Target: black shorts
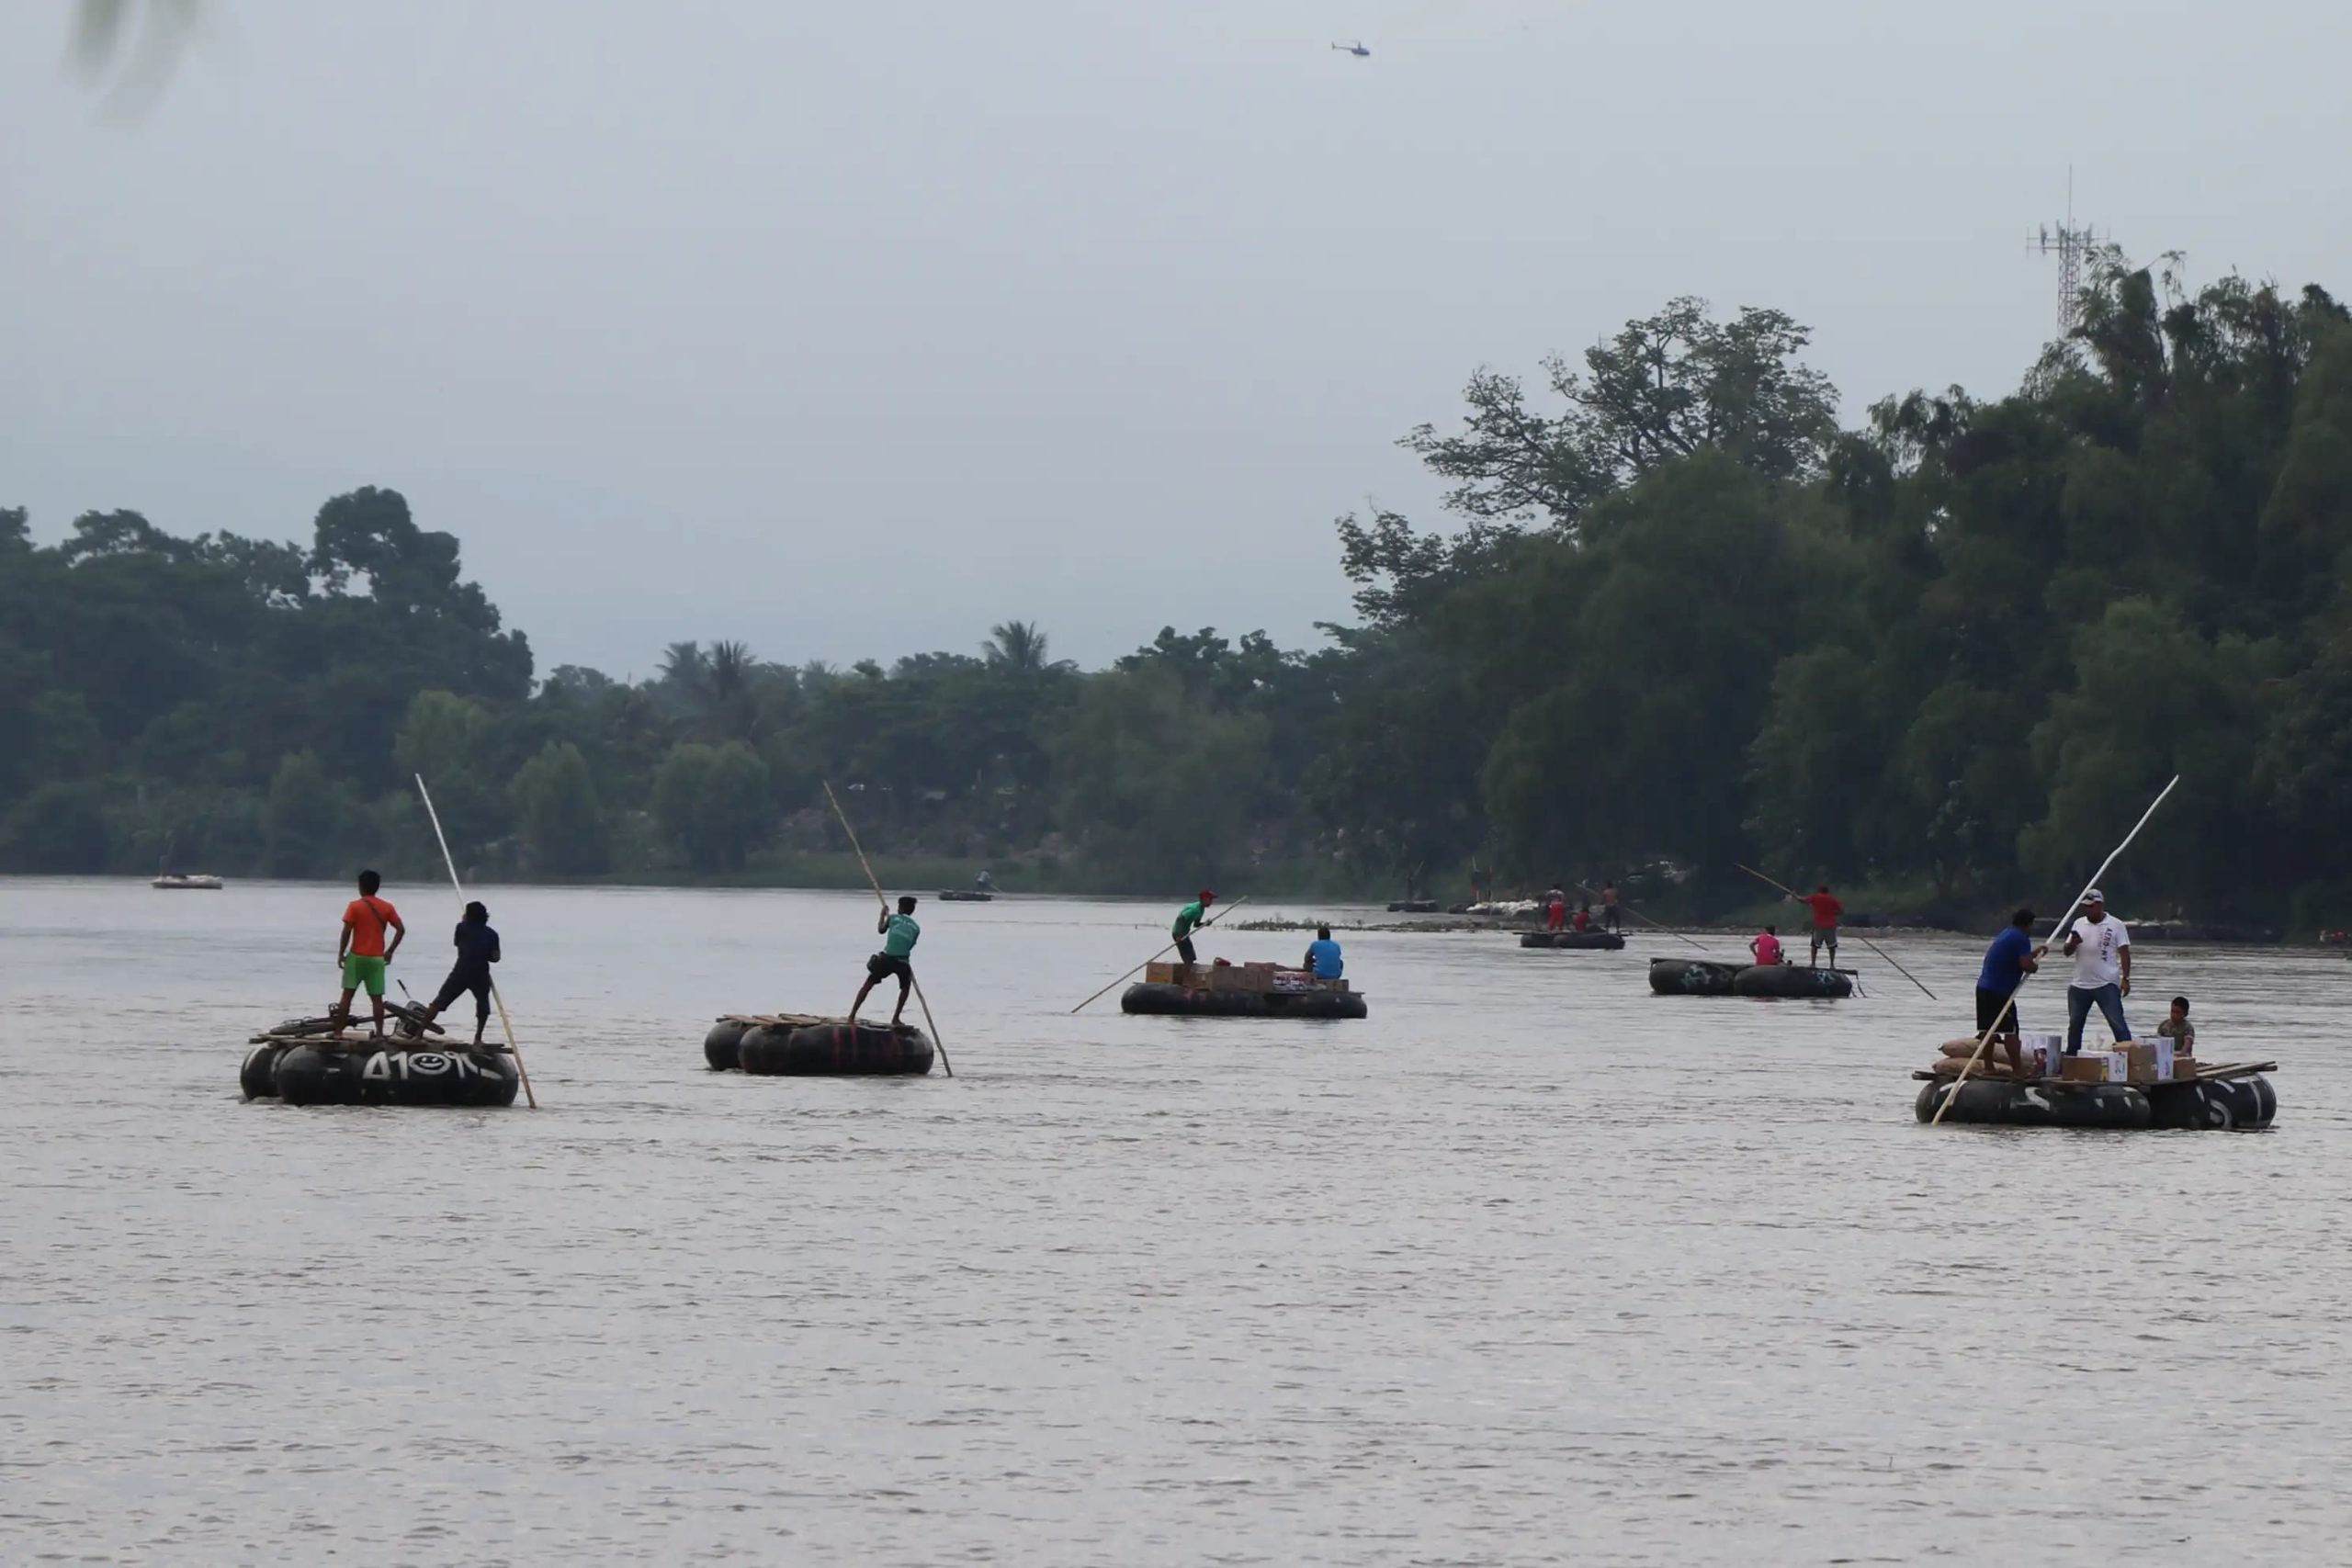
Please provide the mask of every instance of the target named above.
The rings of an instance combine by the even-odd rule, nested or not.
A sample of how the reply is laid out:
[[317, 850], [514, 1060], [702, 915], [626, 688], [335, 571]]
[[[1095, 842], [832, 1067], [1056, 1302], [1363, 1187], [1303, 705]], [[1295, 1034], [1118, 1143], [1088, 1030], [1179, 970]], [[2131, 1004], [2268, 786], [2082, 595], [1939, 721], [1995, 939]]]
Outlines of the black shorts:
[[[1981, 1037], [2002, 1014], [2004, 1004], [2009, 1001], [2011, 994], [1991, 991], [1979, 987], [1975, 990], [1976, 1031]], [[2005, 1020], [2003, 1032], [2013, 1032], [2018, 1029], [2016, 1009], [2010, 1008]]]
[[1197, 962], [1196, 951], [1189, 936], [1177, 939], [1175, 945], [1180, 957], [1185, 964], [1190, 965]]
[[451, 971], [432, 1004], [434, 1011], [445, 1010], [469, 989], [475, 995], [477, 1017], [486, 1020], [491, 1010], [490, 993], [491, 978], [487, 973], [472, 973], [461, 968]]
[[876, 953], [869, 959], [867, 969], [869, 978], [876, 981], [894, 976], [899, 979], [902, 987], [910, 986], [914, 978], [909, 960], [902, 957], [895, 957], [883, 953]]

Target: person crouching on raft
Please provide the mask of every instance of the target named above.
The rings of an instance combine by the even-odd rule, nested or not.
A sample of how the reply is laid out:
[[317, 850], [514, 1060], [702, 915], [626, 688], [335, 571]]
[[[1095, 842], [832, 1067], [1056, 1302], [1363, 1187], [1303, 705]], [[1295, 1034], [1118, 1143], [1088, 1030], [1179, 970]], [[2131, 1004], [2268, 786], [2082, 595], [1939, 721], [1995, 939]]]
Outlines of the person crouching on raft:
[[1171, 932], [1178, 953], [1188, 970], [1197, 963], [1196, 952], [1190, 939], [1192, 932], [1204, 923], [1206, 911], [1216, 899], [1215, 891], [1204, 889], [1195, 900], [1180, 908], [1171, 926]]
[[1317, 940], [1307, 946], [1301, 967], [1311, 971], [1317, 980], [1330, 981], [1341, 978], [1345, 971], [1341, 946], [1332, 939], [1330, 929], [1327, 924], [1317, 927]]
[[486, 906], [479, 901], [468, 902], [452, 938], [458, 955], [441, 988], [426, 1010], [425, 1020], [428, 1025], [460, 997], [470, 990], [476, 1002], [477, 1025], [473, 1043], [478, 1050], [483, 1046], [486, 1023], [491, 1011], [490, 991], [492, 984], [490, 966], [503, 958], [498, 932], [489, 925]]
[[1775, 926], [1767, 925], [1758, 936], [1751, 940], [1749, 946], [1758, 966], [1776, 966], [1783, 962], [1782, 945], [1778, 938]]
[[899, 994], [890, 1026], [894, 1031], [901, 1027], [902, 1016], [914, 979], [909, 958], [921, 934], [919, 924], [911, 918], [918, 902], [913, 896], [900, 896], [896, 912], [885, 911], [877, 920], [877, 932], [884, 937], [883, 950], [868, 960], [867, 976], [849, 1012], [847, 1022], [855, 1026], [858, 1013], [873, 989], [884, 977], [895, 976], [899, 982]]
[[1823, 947], [1826, 945], [1832, 968], [1836, 967], [1838, 941], [1838, 923], [1843, 912], [1842, 903], [1831, 893], [1828, 885], [1825, 883], [1819, 885], [1815, 895], [1803, 896], [1791, 895], [1792, 900], [1808, 907], [1812, 914], [1809, 951], [1811, 965], [1817, 967]]
[[[356, 880], [359, 897], [345, 907], [335, 960], [342, 971], [342, 992], [334, 1010], [334, 1027], [330, 1038], [341, 1041], [350, 1022], [350, 1005], [356, 993], [364, 987], [371, 998], [373, 1011], [372, 1038], [383, 1038], [385, 978], [389, 962], [405, 936], [405, 928], [393, 906], [378, 897], [381, 878], [375, 870], [362, 870]], [[387, 927], [393, 932], [389, 948], [384, 941]]]

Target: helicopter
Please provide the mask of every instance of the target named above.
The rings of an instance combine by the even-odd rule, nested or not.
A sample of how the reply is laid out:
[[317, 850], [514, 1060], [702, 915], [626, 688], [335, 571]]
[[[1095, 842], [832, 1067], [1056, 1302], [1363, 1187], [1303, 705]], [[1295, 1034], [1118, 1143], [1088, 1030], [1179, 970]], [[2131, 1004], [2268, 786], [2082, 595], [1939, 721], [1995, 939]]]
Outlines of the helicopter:
[[1348, 42], [1334, 42], [1329, 46], [1332, 50], [1343, 51], [1359, 58], [1368, 58], [1373, 52], [1359, 40], [1352, 40]]

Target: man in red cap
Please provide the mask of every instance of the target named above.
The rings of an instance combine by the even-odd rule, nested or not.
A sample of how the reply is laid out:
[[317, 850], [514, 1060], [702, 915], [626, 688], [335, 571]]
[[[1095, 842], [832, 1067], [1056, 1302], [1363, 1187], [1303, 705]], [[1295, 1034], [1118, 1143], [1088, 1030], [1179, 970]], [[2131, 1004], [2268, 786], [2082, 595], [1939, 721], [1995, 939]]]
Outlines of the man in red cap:
[[1214, 903], [1216, 896], [1213, 890], [1201, 890], [1196, 900], [1182, 908], [1178, 912], [1171, 929], [1177, 950], [1188, 969], [1197, 962], [1196, 952], [1190, 939], [1191, 933], [1204, 923], [1207, 908]]

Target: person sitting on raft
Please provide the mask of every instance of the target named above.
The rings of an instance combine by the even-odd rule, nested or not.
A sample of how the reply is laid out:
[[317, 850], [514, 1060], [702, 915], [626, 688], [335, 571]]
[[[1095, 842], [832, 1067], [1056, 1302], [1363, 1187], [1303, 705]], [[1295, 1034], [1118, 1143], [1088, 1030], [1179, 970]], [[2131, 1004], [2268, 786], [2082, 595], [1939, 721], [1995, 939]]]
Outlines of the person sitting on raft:
[[1590, 930], [1592, 922], [1590, 903], [1587, 901], [1581, 905], [1573, 918], [1572, 924], [1573, 930], [1577, 933], [1584, 933]]
[[2031, 908], [2020, 908], [2013, 913], [2009, 924], [1988, 945], [1975, 987], [1976, 1031], [1980, 1036], [2006, 1017], [2004, 1026], [1996, 1037], [2015, 1043], [2020, 1028], [2012, 999], [2026, 975], [2037, 971], [2039, 959], [2047, 953], [2046, 947], [2037, 947], [2030, 935], [2035, 917]]
[[[343, 918], [336, 959], [343, 975], [341, 996], [333, 1011], [334, 1025], [331, 1039], [341, 1041], [350, 1022], [350, 1005], [356, 991], [364, 987], [373, 1004], [372, 1038], [383, 1038], [385, 982], [388, 964], [405, 936], [405, 928], [393, 906], [377, 896], [380, 886], [379, 874], [371, 869], [359, 872], [356, 881], [359, 897], [347, 906]], [[387, 927], [393, 932], [389, 948], [384, 941]]]
[[1194, 900], [1180, 908], [1171, 926], [1171, 934], [1182, 963], [1188, 970], [1197, 963], [1197, 954], [1190, 939], [1193, 931], [1203, 924], [1208, 908], [1215, 902], [1216, 895], [1213, 890], [1203, 889]]
[[858, 1013], [874, 987], [886, 976], [896, 976], [899, 985], [899, 994], [890, 1026], [894, 1031], [901, 1027], [902, 1016], [914, 979], [909, 957], [921, 934], [918, 923], [911, 918], [918, 902], [913, 896], [900, 896], [896, 913], [886, 910], [877, 920], [877, 932], [885, 938], [883, 950], [868, 960], [867, 976], [848, 1013], [847, 1023], [855, 1026]]
[[1777, 934], [1775, 926], [1768, 924], [1761, 934], [1750, 941], [1749, 947], [1758, 966], [1772, 966], [1781, 964], [1783, 961], [1782, 947]]
[[2158, 1024], [2157, 1036], [2174, 1040], [2176, 1052], [2179, 1054], [2194, 1055], [2195, 1028], [2189, 1018], [2189, 1000], [2185, 997], [2177, 996], [2172, 999], [2168, 1017]]
[[1332, 939], [1330, 929], [1328, 925], [1319, 925], [1316, 940], [1307, 946], [1301, 967], [1311, 971], [1318, 980], [1329, 981], [1341, 978], [1345, 971], [1341, 946]]
[[469, 990], [475, 998], [477, 1021], [473, 1044], [477, 1050], [482, 1049], [484, 1032], [491, 1010], [490, 991], [492, 984], [490, 965], [502, 960], [499, 934], [488, 923], [487, 907], [480, 901], [468, 902], [452, 938], [458, 955], [441, 988], [424, 1012], [428, 1025]]
[[1810, 963], [1817, 968], [1823, 946], [1826, 945], [1832, 968], [1836, 967], [1838, 939], [1838, 923], [1843, 912], [1842, 903], [1831, 893], [1827, 883], [1818, 885], [1815, 894], [1805, 896], [1790, 895], [1792, 900], [1806, 906], [1812, 913], [1812, 927], [1809, 944]]

